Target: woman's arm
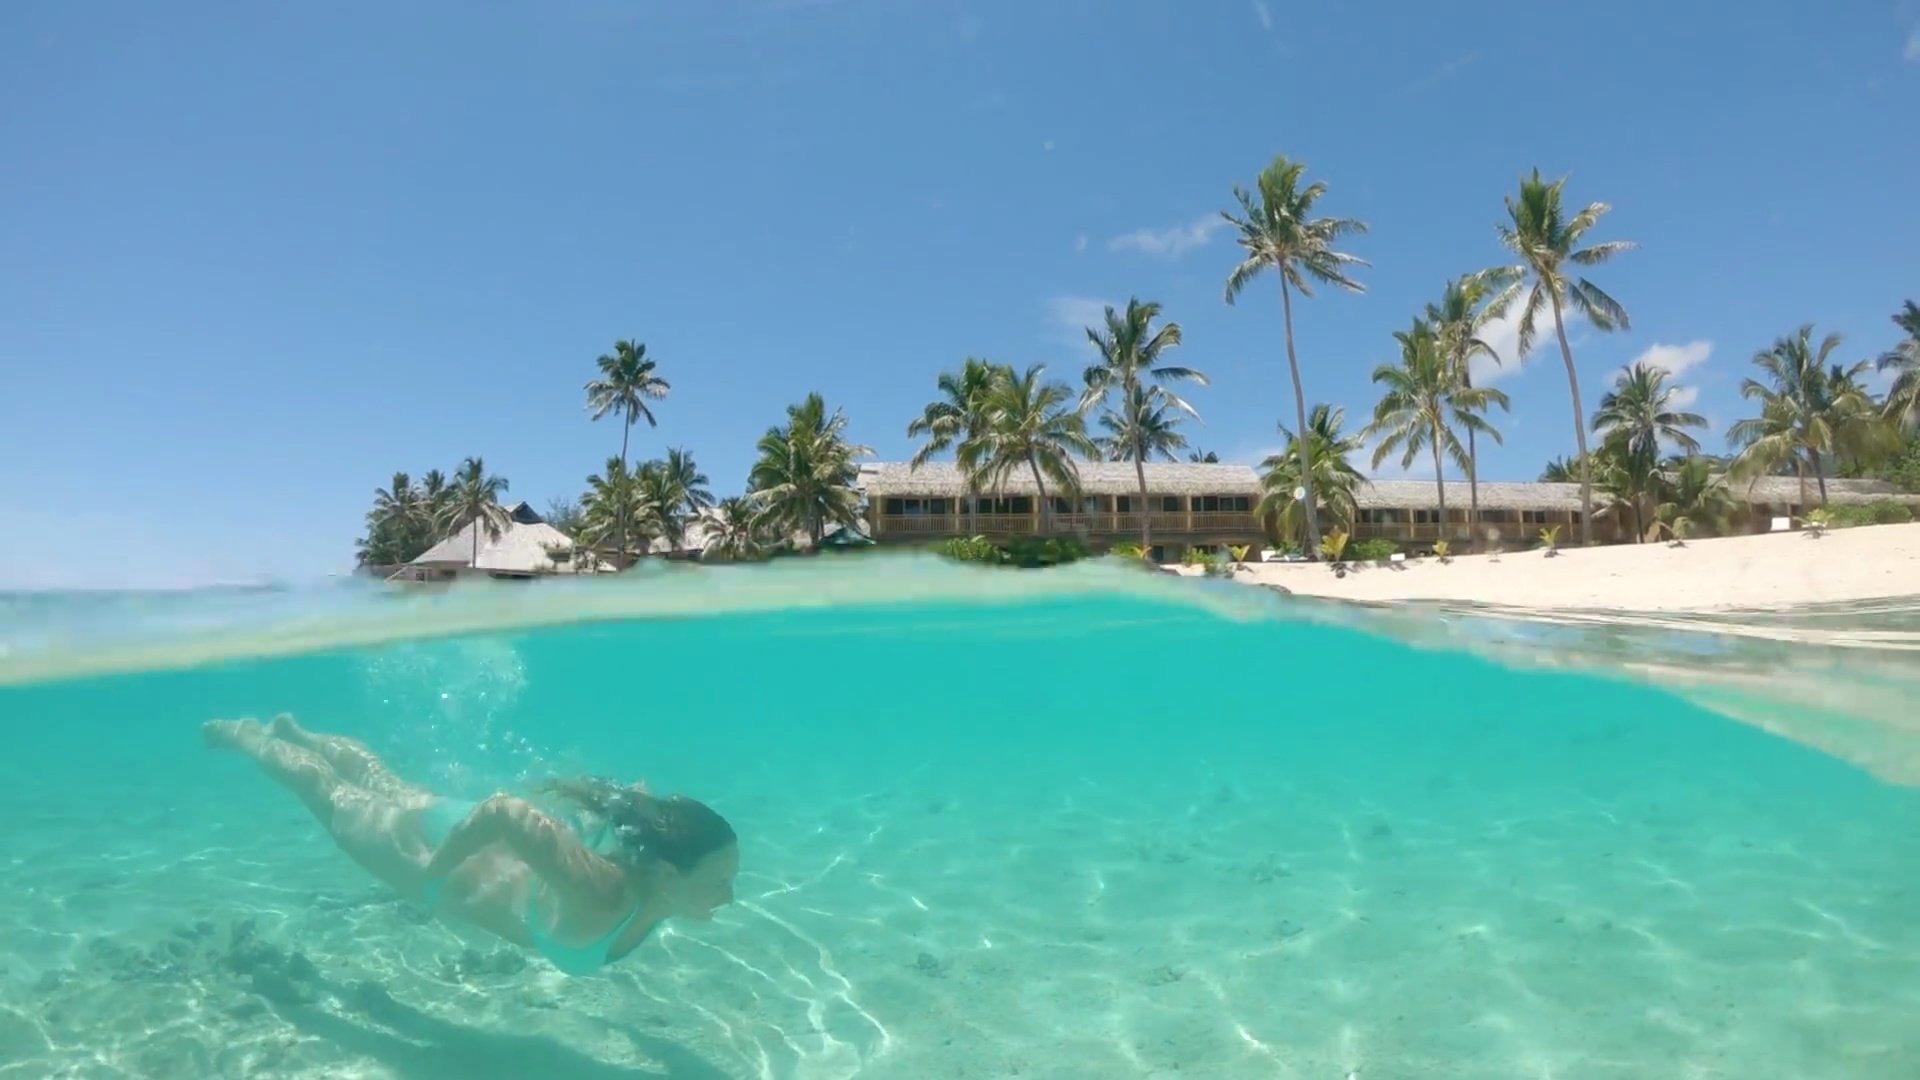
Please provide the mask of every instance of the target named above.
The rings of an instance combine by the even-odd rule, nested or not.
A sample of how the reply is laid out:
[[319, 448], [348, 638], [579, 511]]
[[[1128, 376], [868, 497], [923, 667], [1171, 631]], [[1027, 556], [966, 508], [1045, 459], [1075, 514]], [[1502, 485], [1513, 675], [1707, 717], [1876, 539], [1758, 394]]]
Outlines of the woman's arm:
[[467, 859], [490, 844], [501, 843], [508, 847], [550, 886], [569, 894], [603, 900], [619, 894], [622, 874], [611, 863], [584, 847], [571, 830], [523, 800], [499, 793], [481, 802], [447, 837], [426, 866], [428, 878], [444, 878]]

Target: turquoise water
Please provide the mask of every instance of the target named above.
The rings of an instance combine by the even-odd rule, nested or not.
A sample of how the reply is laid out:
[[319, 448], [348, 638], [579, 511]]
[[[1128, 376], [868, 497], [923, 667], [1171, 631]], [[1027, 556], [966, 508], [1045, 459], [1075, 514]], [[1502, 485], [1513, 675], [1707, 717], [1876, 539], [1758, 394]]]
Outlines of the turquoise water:
[[[1440, 608], [1361, 611], [1097, 566], [1021, 574], [866, 558], [395, 596], [364, 585], [167, 595], [0, 599], [0, 815], [0, 1077], [1204, 1078], [1900, 1078], [1920, 1075], [1920, 821], [1911, 611], [1831, 613], [1771, 623], [1575, 621]], [[471, 798], [557, 774], [609, 774], [696, 796], [727, 815], [743, 838], [739, 900], [710, 923], [671, 922], [625, 961], [584, 979], [402, 901], [340, 854], [304, 809], [239, 756], [202, 747], [203, 720], [288, 712], [312, 729], [359, 737], [414, 783]]]

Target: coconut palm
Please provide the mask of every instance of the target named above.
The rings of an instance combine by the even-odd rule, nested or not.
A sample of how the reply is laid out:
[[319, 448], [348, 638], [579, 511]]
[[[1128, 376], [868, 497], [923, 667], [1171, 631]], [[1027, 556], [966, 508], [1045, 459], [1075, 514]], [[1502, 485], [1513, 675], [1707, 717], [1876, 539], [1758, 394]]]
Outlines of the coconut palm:
[[1138, 475], [1147, 459], [1176, 460], [1177, 453], [1186, 447], [1186, 437], [1177, 429], [1183, 419], [1155, 386], [1135, 385], [1120, 409], [1105, 408], [1096, 419], [1104, 434], [1092, 438], [1101, 455], [1111, 461], [1134, 461]]
[[[438, 469], [430, 469], [422, 478], [418, 492], [428, 520], [430, 533], [435, 533], [439, 523], [447, 517], [447, 505], [451, 499], [453, 490], [444, 473]], [[431, 536], [433, 541], [444, 538], [444, 533]]]
[[1599, 331], [1630, 328], [1628, 312], [1613, 298], [1584, 277], [1569, 277], [1570, 268], [1603, 264], [1614, 255], [1637, 246], [1629, 240], [1581, 246], [1587, 234], [1610, 208], [1605, 202], [1591, 203], [1568, 219], [1562, 211], [1563, 178], [1545, 182], [1537, 169], [1522, 179], [1518, 196], [1505, 199], [1509, 222], [1496, 226], [1500, 240], [1520, 261], [1490, 273], [1505, 284], [1495, 303], [1503, 310], [1521, 295], [1525, 297], [1518, 329], [1517, 355], [1527, 355], [1535, 339], [1537, 320], [1543, 308], [1549, 308], [1569, 383], [1582, 488], [1581, 543], [1591, 543], [1592, 471], [1586, 443], [1586, 423], [1575, 365], [1564, 327], [1564, 310], [1570, 306]]
[[1307, 523], [1303, 500], [1295, 496], [1294, 492], [1307, 486], [1300, 480], [1300, 461], [1310, 459], [1316, 472], [1311, 488], [1318, 493], [1318, 505], [1333, 525], [1351, 534], [1358, 511], [1356, 491], [1367, 480], [1352, 464], [1351, 457], [1365, 445], [1361, 435], [1344, 432], [1344, 408], [1319, 402], [1311, 410], [1307, 431], [1315, 446], [1304, 456], [1298, 446], [1299, 436], [1282, 423], [1275, 426], [1286, 441], [1284, 449], [1265, 458], [1260, 465], [1262, 494], [1256, 512], [1275, 538], [1283, 542], [1303, 542]]
[[1632, 514], [1634, 542], [1639, 543], [1646, 539], [1646, 522], [1644, 509], [1650, 502], [1657, 504], [1664, 481], [1657, 455], [1635, 451], [1628, 444], [1628, 438], [1624, 433], [1618, 431], [1604, 438], [1592, 459], [1593, 484]]
[[1704, 456], [1690, 456], [1673, 469], [1662, 488], [1662, 502], [1655, 508], [1656, 520], [1676, 541], [1701, 531], [1720, 532], [1739, 505], [1728, 488], [1723, 475], [1716, 472], [1712, 460]]
[[704, 513], [705, 533], [702, 549], [702, 559], [742, 562], [760, 558], [768, 547], [761, 524], [762, 510], [748, 497], [736, 496], [719, 500], [717, 505]]
[[1920, 305], [1909, 299], [1892, 319], [1905, 335], [1901, 341], [1877, 359], [1878, 371], [1892, 373], [1893, 381], [1885, 399], [1884, 411], [1887, 419], [1908, 431], [1920, 431]]
[[1615, 385], [1602, 396], [1592, 422], [1594, 431], [1606, 438], [1622, 438], [1627, 452], [1657, 460], [1660, 455], [1660, 444], [1665, 441], [1688, 453], [1699, 452], [1699, 443], [1686, 429], [1708, 427], [1708, 421], [1699, 414], [1682, 411], [1676, 399], [1681, 389], [1667, 383], [1669, 372], [1644, 363], [1637, 363], [1616, 376]]
[[[616, 342], [612, 353], [600, 356], [597, 360], [600, 376], [584, 385], [591, 419], [596, 421], [608, 415], [617, 415], [624, 421], [620, 459], [625, 474], [631, 428], [636, 419], [643, 419], [653, 428], [657, 423], [648, 401], [664, 399], [670, 390], [669, 383], [658, 375], [656, 361], [646, 355], [646, 345], [622, 339]], [[621, 536], [620, 558], [625, 559], [624, 537], [628, 530], [624, 526], [618, 529]]]
[[1548, 462], [1540, 474], [1539, 481], [1543, 483], [1578, 483], [1581, 475], [1581, 467], [1579, 459], [1556, 457]]
[[1034, 480], [1039, 500], [1041, 531], [1051, 532], [1051, 510], [1047, 481], [1052, 480], [1056, 491], [1067, 492], [1079, 489], [1075, 455], [1092, 458], [1099, 454], [1099, 447], [1086, 433], [1084, 416], [1077, 407], [1075, 391], [1065, 382], [1045, 380], [1045, 364], [1035, 364], [1018, 374], [1006, 369], [997, 373], [984, 400], [987, 428], [957, 448], [959, 467], [975, 490], [999, 490], [1007, 478], [1024, 467]]
[[620, 552], [620, 561], [615, 565], [624, 568], [628, 551], [646, 552], [649, 548], [651, 537], [657, 531], [658, 507], [649, 501], [637, 475], [618, 457], [608, 457], [602, 472], [587, 477], [588, 488], [581, 498], [581, 538], [602, 549], [611, 546]]
[[[1307, 427], [1306, 407], [1295, 347], [1292, 314], [1292, 291], [1310, 298], [1314, 281], [1359, 293], [1365, 288], [1349, 276], [1348, 268], [1367, 265], [1361, 258], [1334, 249], [1339, 239], [1366, 231], [1366, 224], [1356, 219], [1312, 217], [1315, 205], [1328, 189], [1322, 180], [1302, 185], [1305, 165], [1280, 155], [1257, 177], [1255, 193], [1235, 186], [1233, 194], [1241, 209], [1240, 217], [1225, 211], [1221, 216], [1238, 231], [1237, 242], [1245, 253], [1225, 283], [1225, 299], [1228, 304], [1263, 270], [1272, 268], [1280, 282], [1288, 364], [1296, 406], [1296, 423], [1304, 431]], [[1310, 459], [1313, 439], [1298, 441], [1302, 459], [1299, 472], [1307, 507], [1317, 507], [1313, 484], [1317, 472]], [[1305, 514], [1309, 558], [1317, 557], [1320, 543], [1316, 509]]]
[[[1120, 437], [1142, 440], [1173, 435], [1184, 446], [1184, 438], [1173, 434], [1173, 425], [1179, 421], [1167, 409], [1198, 417], [1192, 406], [1169, 388], [1168, 384], [1184, 380], [1207, 386], [1207, 377], [1196, 369], [1162, 363], [1163, 355], [1182, 343], [1180, 324], [1168, 321], [1155, 330], [1153, 322], [1162, 312], [1160, 303], [1129, 298], [1124, 314], [1107, 305], [1102, 327], [1085, 329], [1100, 358], [1084, 370], [1080, 408], [1084, 413], [1117, 392], [1120, 404], [1101, 419], [1110, 439]], [[1132, 460], [1135, 465], [1142, 550], [1151, 549], [1151, 523], [1144, 463], [1161, 451], [1140, 441], [1111, 455], [1114, 460]]]
[[441, 524], [446, 534], [451, 535], [471, 524], [473, 528], [469, 567], [477, 566], [477, 552], [480, 535], [484, 531], [491, 540], [497, 539], [505, 528], [508, 518], [507, 512], [499, 504], [499, 496], [508, 492], [509, 484], [507, 478], [488, 474], [481, 456], [467, 457], [453, 477]]
[[[980, 358], [967, 357], [958, 371], [941, 373], [937, 381], [941, 396], [925, 405], [920, 416], [909, 423], [907, 433], [910, 438], [926, 438], [910, 460], [909, 470], [917, 470], [935, 455], [960, 442], [977, 437], [985, 428], [984, 400], [999, 366]], [[966, 495], [968, 535], [976, 534], [978, 491], [969, 485]]]
[[1466, 449], [1455, 428], [1486, 434], [1499, 443], [1502, 436], [1482, 415], [1493, 404], [1505, 409], [1509, 404], [1506, 394], [1492, 387], [1467, 387], [1457, 378], [1457, 370], [1429, 323], [1416, 318], [1411, 329], [1394, 333], [1402, 354], [1399, 363], [1377, 365], [1370, 379], [1386, 389], [1375, 408], [1372, 420], [1362, 432], [1363, 438], [1379, 438], [1370, 462], [1375, 469], [1394, 451], [1401, 451], [1401, 468], [1408, 468], [1423, 450], [1431, 451], [1438, 497], [1439, 518], [1444, 537], [1447, 526], [1443, 458], [1452, 460], [1464, 470], [1468, 464]]
[[1740, 448], [1732, 467], [1742, 475], [1759, 476], [1791, 463], [1801, 482], [1801, 503], [1806, 503], [1806, 473], [1815, 475], [1822, 507], [1827, 503], [1826, 476], [1830, 456], [1845, 452], [1861, 453], [1881, 435], [1873, 402], [1858, 380], [1870, 365], [1865, 360], [1848, 367], [1828, 361], [1843, 339], [1836, 333], [1827, 334], [1816, 348], [1812, 341], [1813, 325], [1807, 324], [1755, 355], [1752, 362], [1764, 372], [1765, 382], [1751, 377], [1742, 380], [1741, 396], [1760, 403], [1761, 416], [1737, 421], [1728, 431], [1730, 443]]
[[[1439, 340], [1441, 352], [1455, 371], [1455, 377], [1463, 387], [1472, 388], [1471, 364], [1476, 358], [1485, 357], [1498, 364], [1502, 361], [1497, 352], [1482, 336], [1487, 325], [1504, 314], [1504, 309], [1494, 302], [1498, 296], [1495, 279], [1483, 272], [1448, 281], [1440, 303], [1427, 305], [1426, 317]], [[1477, 431], [1469, 426], [1467, 433], [1467, 476], [1469, 484], [1469, 540], [1477, 550], [1481, 536], [1477, 481]]]
[[1215, 464], [1221, 462], [1217, 452], [1195, 449], [1188, 454], [1187, 461], [1193, 463]]
[[689, 516], [696, 516], [715, 505], [715, 499], [709, 487], [710, 479], [700, 471], [691, 452], [682, 448], [669, 448], [666, 457], [660, 464], [663, 471], [680, 498], [676, 508]]
[[816, 549], [829, 525], [858, 529], [860, 496], [854, 485], [858, 478], [857, 457], [872, 453], [870, 449], [846, 440], [846, 417], [839, 408], [829, 413], [819, 392], [812, 392], [801, 402], [789, 406], [787, 424], [769, 428], [757, 443], [757, 458], [749, 474], [750, 496], [760, 505], [765, 521], [785, 536], [804, 529]]

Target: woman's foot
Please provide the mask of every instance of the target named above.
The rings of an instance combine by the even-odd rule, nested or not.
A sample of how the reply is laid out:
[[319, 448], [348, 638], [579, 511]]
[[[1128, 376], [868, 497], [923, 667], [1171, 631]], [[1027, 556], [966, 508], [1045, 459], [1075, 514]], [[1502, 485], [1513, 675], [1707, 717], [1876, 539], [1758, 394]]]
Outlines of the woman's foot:
[[206, 722], [200, 727], [204, 744], [213, 748], [239, 748], [263, 736], [265, 729], [258, 721], [249, 718], [234, 720], [215, 719]]
[[268, 734], [274, 737], [313, 750], [315, 740], [313, 735], [298, 724], [290, 713], [282, 713], [273, 717], [266, 729]]

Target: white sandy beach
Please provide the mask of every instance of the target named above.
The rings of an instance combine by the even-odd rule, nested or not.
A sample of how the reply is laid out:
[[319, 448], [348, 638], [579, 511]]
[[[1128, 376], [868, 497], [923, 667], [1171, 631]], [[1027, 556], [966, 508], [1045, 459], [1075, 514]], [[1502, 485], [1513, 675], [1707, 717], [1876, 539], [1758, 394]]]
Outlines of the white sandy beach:
[[1817, 537], [1801, 532], [1691, 541], [1678, 549], [1664, 543], [1564, 549], [1551, 559], [1538, 550], [1455, 557], [1445, 564], [1435, 559], [1410, 560], [1392, 568], [1369, 564], [1338, 578], [1324, 563], [1253, 563], [1233, 576], [1240, 582], [1282, 586], [1295, 594], [1363, 601], [1426, 600], [1466, 601], [1516, 607], [1642, 611], [1702, 611], [1787, 608], [1808, 604], [1920, 595], [1920, 523], [1838, 529]]

